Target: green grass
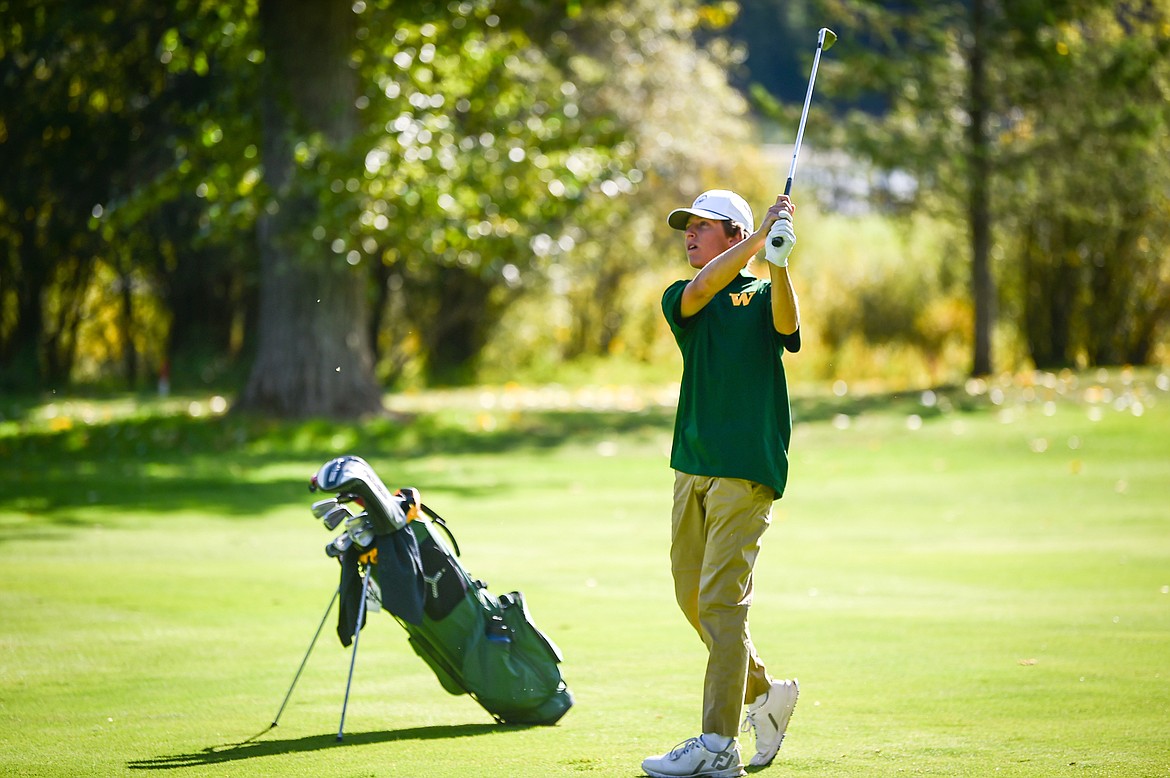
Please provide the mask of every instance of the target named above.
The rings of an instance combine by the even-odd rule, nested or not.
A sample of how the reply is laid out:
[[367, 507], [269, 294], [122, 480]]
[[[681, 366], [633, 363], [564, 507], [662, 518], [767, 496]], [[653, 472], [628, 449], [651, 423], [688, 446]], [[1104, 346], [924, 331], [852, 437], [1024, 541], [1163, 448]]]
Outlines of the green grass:
[[[281, 424], [211, 413], [211, 403], [140, 398], [12, 403], [0, 410], [0, 773], [21, 776], [205, 775], [292, 776], [636, 776], [641, 758], [697, 733], [704, 652], [673, 604], [668, 568], [670, 391], [507, 389], [393, 396], [394, 417], [361, 425]], [[1170, 384], [1155, 373], [1025, 378], [895, 397], [812, 394], [797, 398], [793, 479], [774, 516], [757, 570], [752, 635], [774, 674], [801, 678], [801, 701], [771, 774], [821, 776], [1164, 776], [1170, 765]], [[349, 658], [328, 624], [275, 731], [233, 748], [271, 723], [336, 583], [336, 566], [321, 553], [328, 534], [309, 516], [306, 483], [319, 464], [341, 451], [364, 455], [391, 485], [414, 485], [450, 523], [464, 550], [464, 564], [497, 592], [524, 590], [537, 622], [561, 645], [576, 706], [555, 728], [499, 728], [472, 700], [446, 694], [384, 613], [363, 632], [343, 744], [335, 741]]]

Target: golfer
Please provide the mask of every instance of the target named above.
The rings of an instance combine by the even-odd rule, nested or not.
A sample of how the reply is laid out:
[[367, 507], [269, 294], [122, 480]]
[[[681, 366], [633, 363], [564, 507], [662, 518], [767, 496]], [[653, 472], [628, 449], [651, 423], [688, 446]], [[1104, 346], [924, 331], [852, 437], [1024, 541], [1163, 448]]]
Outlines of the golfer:
[[[662, 309], [684, 359], [670, 465], [675, 471], [672, 523], [671, 563], [677, 603], [708, 649], [701, 732], [662, 755], [645, 758], [642, 769], [651, 777], [738, 776], [745, 774], [737, 740], [744, 704], [748, 705], [741, 730], [754, 729], [756, 751], [749, 764], [767, 766], [776, 755], [797, 700], [797, 681], [771, 679], [751, 642], [747, 621], [753, 588], [753, 570], [774, 501], [782, 496], [787, 482], [791, 416], [782, 355], [800, 350], [798, 301], [789, 277], [788, 258], [796, 239], [793, 227], [794, 205], [787, 195], [778, 196], [756, 230], [751, 208], [740, 195], [724, 189], [701, 193], [691, 207], [671, 211], [667, 224], [684, 233], [686, 255], [695, 275], [669, 285], [662, 298]], [[760, 280], [745, 271], [747, 264], [764, 247], [770, 280]]]

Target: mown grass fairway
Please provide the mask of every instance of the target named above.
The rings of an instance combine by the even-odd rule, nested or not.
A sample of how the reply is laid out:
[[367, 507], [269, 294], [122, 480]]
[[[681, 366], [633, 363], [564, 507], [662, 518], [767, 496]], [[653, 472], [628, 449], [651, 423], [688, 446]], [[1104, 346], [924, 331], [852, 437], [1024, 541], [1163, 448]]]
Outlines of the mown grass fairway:
[[[208, 404], [84, 400], [6, 408], [0, 430], [0, 774], [22, 776], [176, 775], [181, 776], [637, 776], [641, 759], [697, 733], [703, 651], [673, 604], [668, 567], [670, 403], [652, 392], [512, 390], [392, 397], [414, 420], [338, 427], [322, 422], [282, 425], [207, 414]], [[798, 398], [793, 480], [768, 532], [757, 574], [752, 634], [774, 673], [799, 676], [803, 692], [784, 747], [767, 774], [821, 776], [1165, 776], [1170, 759], [1170, 381], [1148, 373], [1033, 377], [923, 396]], [[416, 485], [429, 505], [447, 518], [463, 548], [463, 562], [497, 592], [524, 590], [536, 620], [561, 647], [577, 706], [554, 728], [498, 728], [473, 701], [443, 692], [390, 617], [380, 613], [363, 632], [343, 744], [335, 741], [349, 657], [328, 624], [275, 731], [235, 748], [271, 722], [336, 584], [336, 565], [321, 552], [330, 535], [309, 515], [308, 476], [337, 452], [364, 455], [390, 486]]]

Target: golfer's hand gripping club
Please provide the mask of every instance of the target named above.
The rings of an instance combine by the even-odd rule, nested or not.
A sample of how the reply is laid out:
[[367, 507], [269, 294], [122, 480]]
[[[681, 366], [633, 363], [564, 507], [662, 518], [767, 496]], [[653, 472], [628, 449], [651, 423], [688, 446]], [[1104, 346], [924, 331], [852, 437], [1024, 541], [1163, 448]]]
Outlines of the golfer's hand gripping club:
[[789, 256], [796, 242], [796, 238], [791, 216], [786, 212], [771, 227], [768, 234], [765, 247], [765, 259], [770, 263], [779, 267], [787, 267]]

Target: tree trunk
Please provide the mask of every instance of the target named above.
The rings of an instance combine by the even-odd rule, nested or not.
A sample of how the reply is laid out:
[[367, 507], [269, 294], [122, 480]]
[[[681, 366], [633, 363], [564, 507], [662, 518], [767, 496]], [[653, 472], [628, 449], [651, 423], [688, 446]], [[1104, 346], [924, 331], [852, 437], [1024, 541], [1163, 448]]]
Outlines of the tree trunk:
[[1075, 309], [1079, 285], [1077, 263], [1068, 246], [1075, 229], [1062, 220], [1041, 217], [1030, 226], [1022, 254], [1024, 301], [1022, 329], [1032, 363], [1039, 369], [1056, 369], [1076, 364], [1071, 328], [1076, 317]]
[[[333, 0], [261, 0], [259, 16], [266, 61], [262, 104], [264, 175], [273, 203], [258, 220], [261, 275], [258, 354], [238, 407], [289, 417], [323, 416], [352, 418], [382, 410], [381, 391], [374, 377], [368, 326], [367, 266], [353, 266], [308, 236], [314, 224], [327, 222], [320, 193], [297, 179], [304, 174], [293, 158], [297, 142], [319, 132], [331, 149], [344, 149], [356, 133], [356, 82], [348, 59], [354, 39], [354, 16], [350, 4]], [[350, 171], [338, 170], [333, 174], [344, 180]]]
[[78, 333], [82, 320], [82, 308], [86, 292], [93, 275], [95, 264], [92, 255], [67, 257], [63, 264], [67, 268], [57, 280], [50, 282], [53, 293], [58, 297], [55, 310], [49, 317], [43, 334], [44, 362], [45, 366], [44, 379], [52, 386], [69, 384], [78, 348]]
[[130, 262], [124, 258], [119, 258], [118, 278], [121, 307], [120, 337], [122, 338], [122, 347], [123, 369], [127, 386], [133, 391], [138, 385], [138, 355], [134, 337], [136, 325], [133, 297], [133, 281]]
[[46, 333], [44, 325], [44, 293], [48, 284], [47, 265], [38, 254], [36, 228], [32, 219], [25, 219], [20, 223], [21, 231], [17, 257], [16, 290], [17, 312], [11, 340], [0, 364], [6, 377], [1, 386], [27, 388], [44, 385], [44, 367], [42, 363]]
[[971, 9], [972, 45], [969, 56], [970, 80], [970, 122], [969, 135], [971, 167], [970, 171], [969, 218], [971, 233], [972, 263], [972, 290], [974, 313], [974, 350], [971, 373], [976, 376], [991, 374], [992, 368], [992, 348], [991, 339], [995, 313], [994, 306], [995, 291], [990, 266], [991, 228], [990, 187], [990, 144], [987, 128], [988, 96], [985, 64], [986, 0], [973, 0]]

